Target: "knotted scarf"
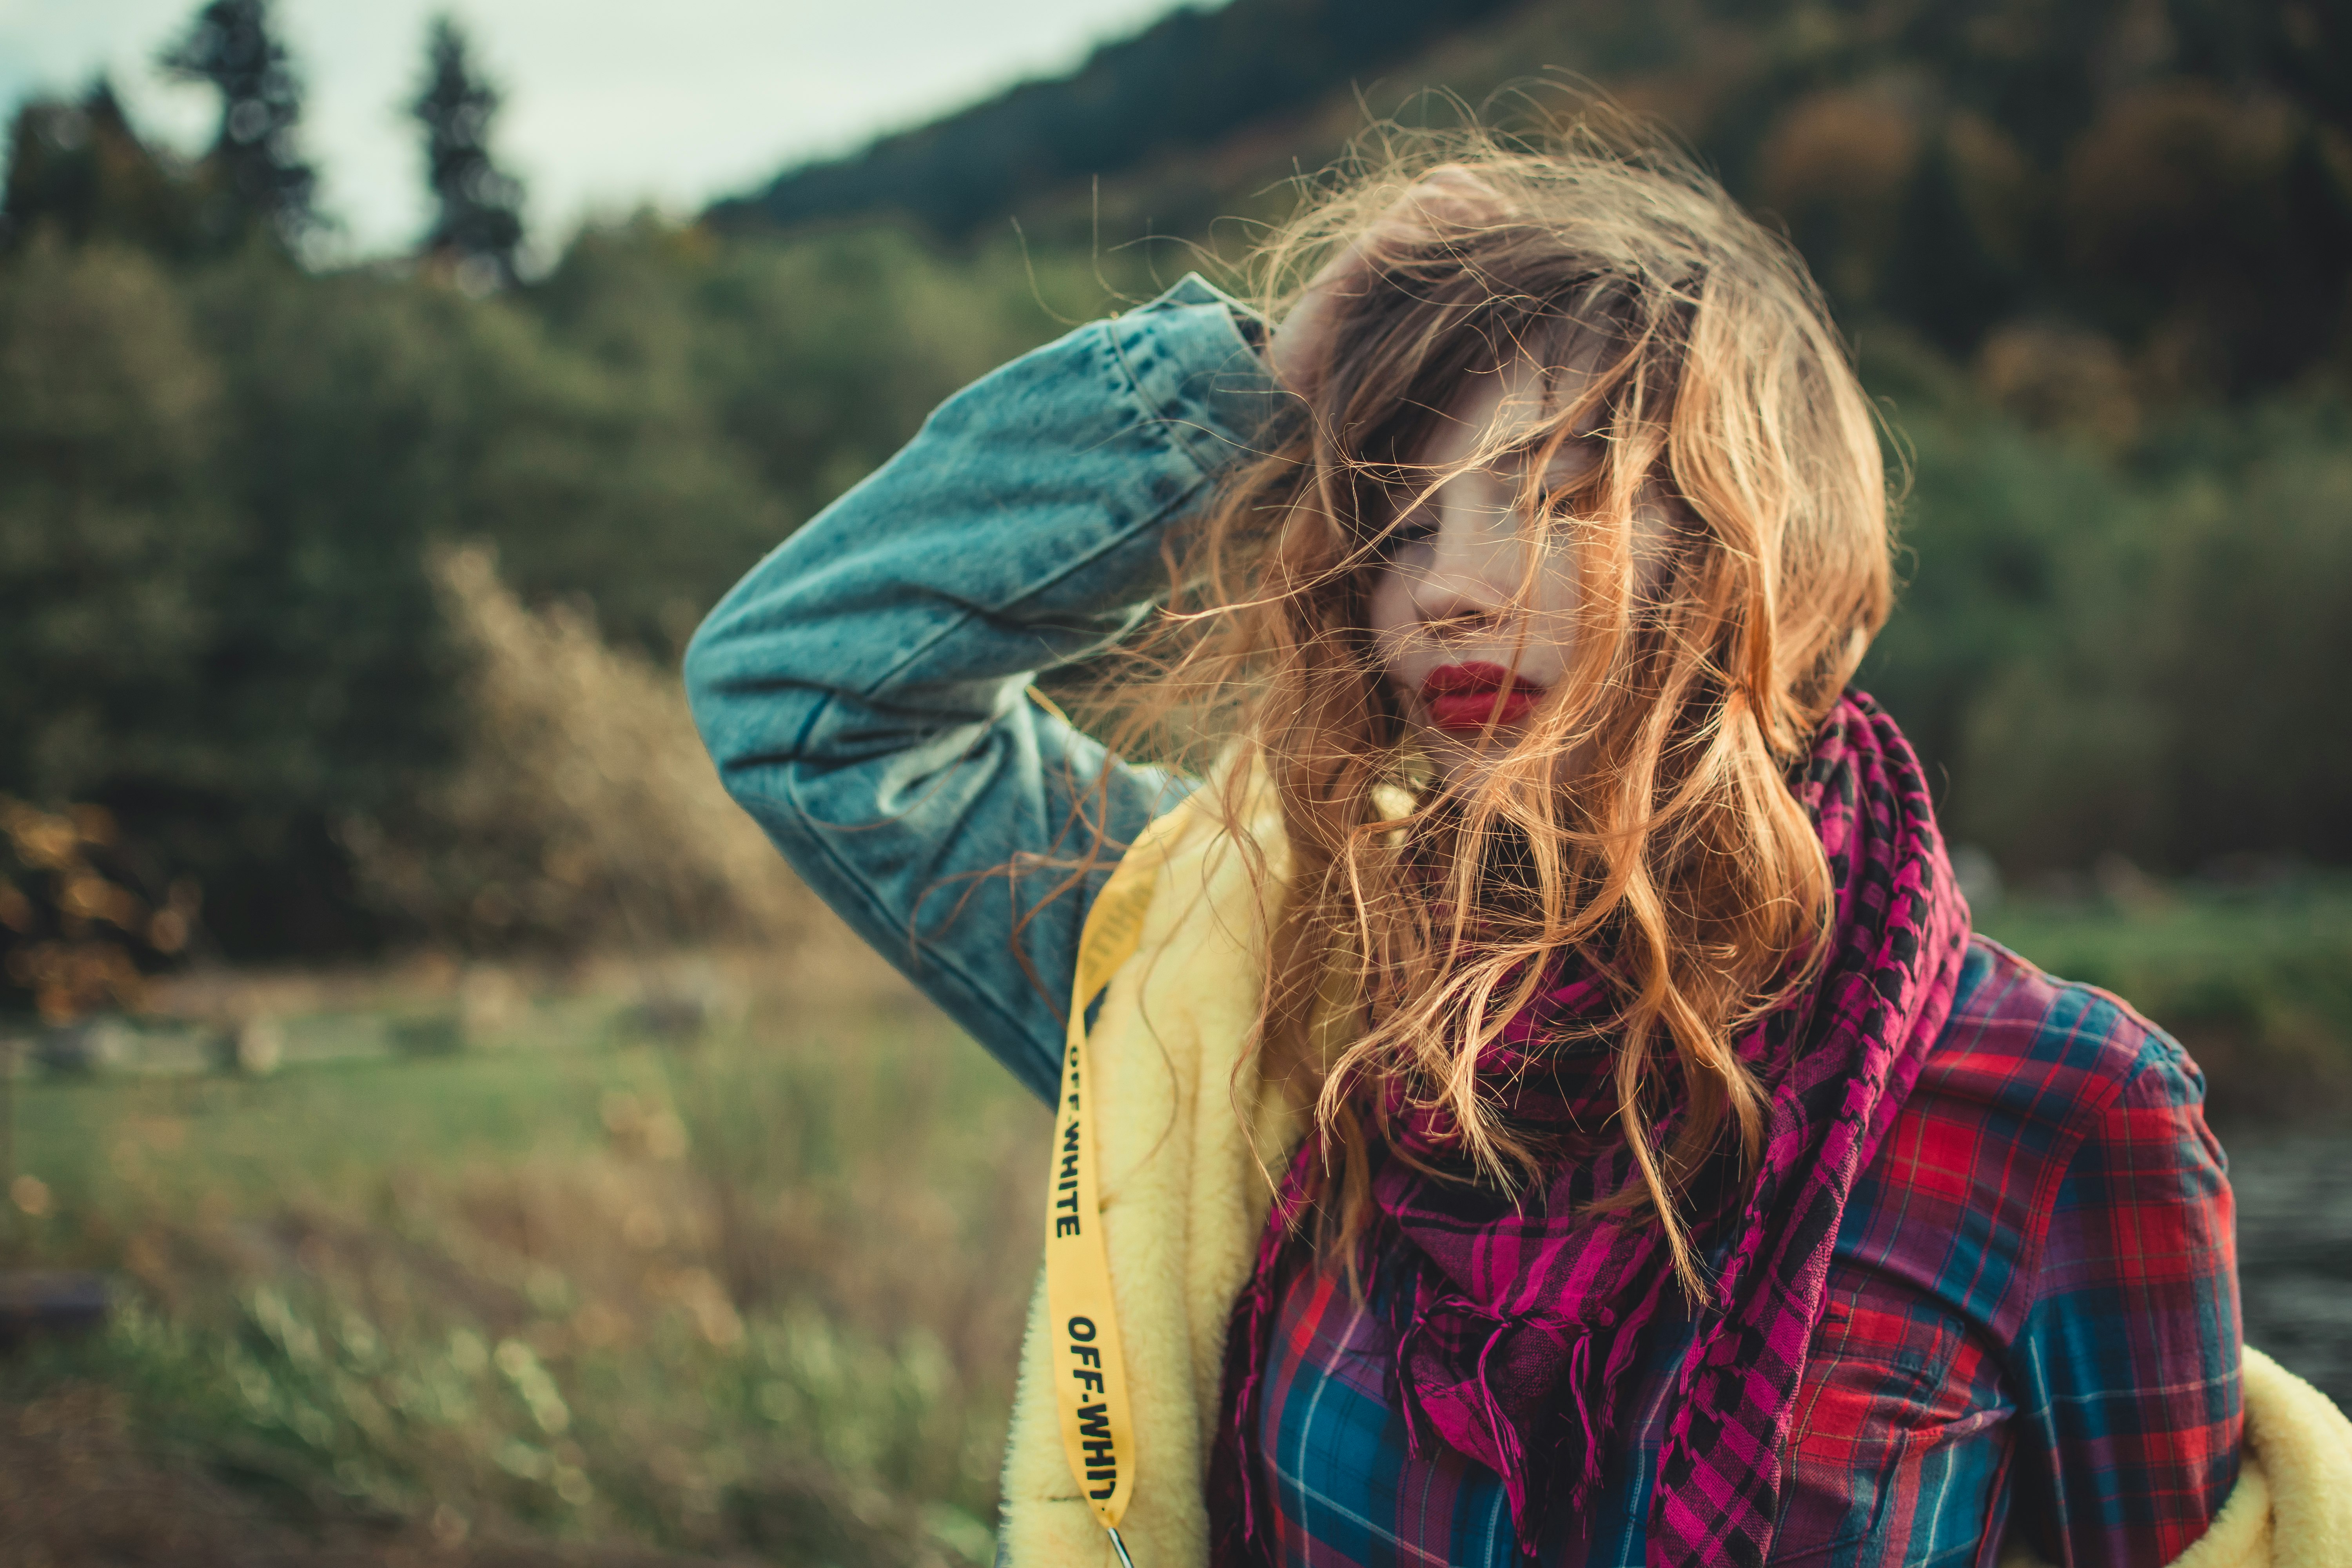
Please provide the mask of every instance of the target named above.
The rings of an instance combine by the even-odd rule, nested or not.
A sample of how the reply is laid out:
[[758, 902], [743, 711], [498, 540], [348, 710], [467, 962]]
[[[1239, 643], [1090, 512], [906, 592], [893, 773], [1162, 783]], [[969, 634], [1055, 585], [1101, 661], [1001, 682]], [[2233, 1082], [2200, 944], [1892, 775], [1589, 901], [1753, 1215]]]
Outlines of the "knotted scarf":
[[[1646, 1522], [1647, 1568], [1761, 1568], [1779, 1511], [1781, 1458], [1812, 1335], [1823, 1314], [1832, 1247], [1854, 1183], [1899, 1111], [1950, 1008], [1969, 926], [1916, 756], [1892, 721], [1867, 696], [1849, 691], [1822, 723], [1796, 788], [1825, 849], [1835, 904], [1827, 951], [1814, 981], [1747, 1031], [1735, 1048], [1769, 1093], [1762, 1155], [1744, 1180], [1728, 1152], [1701, 1171], [1682, 1197], [1696, 1249], [1718, 1261], [1675, 1384]], [[1651, 1333], [1679, 1287], [1659, 1225], [1591, 1206], [1641, 1178], [1622, 1139], [1589, 1137], [1617, 1110], [1607, 1041], [1589, 1037], [1614, 1000], [1590, 963], [1569, 957], [1481, 1057], [1478, 1072], [1511, 1126], [1571, 1151], [1514, 1196], [1466, 1174], [1449, 1118], [1390, 1099], [1390, 1145], [1371, 1176], [1375, 1243], [1396, 1330], [1393, 1385], [1416, 1457], [1443, 1442], [1502, 1478], [1522, 1552], [1534, 1556], [1556, 1506], [1580, 1509], [1593, 1500]], [[1281, 1264], [1311, 1195], [1323, 1151], [1310, 1136], [1283, 1181], [1231, 1327], [1210, 1501], [1220, 1564], [1265, 1562], [1269, 1509], [1254, 1446]], [[1677, 1104], [1654, 1121], [1663, 1141], [1683, 1111]]]

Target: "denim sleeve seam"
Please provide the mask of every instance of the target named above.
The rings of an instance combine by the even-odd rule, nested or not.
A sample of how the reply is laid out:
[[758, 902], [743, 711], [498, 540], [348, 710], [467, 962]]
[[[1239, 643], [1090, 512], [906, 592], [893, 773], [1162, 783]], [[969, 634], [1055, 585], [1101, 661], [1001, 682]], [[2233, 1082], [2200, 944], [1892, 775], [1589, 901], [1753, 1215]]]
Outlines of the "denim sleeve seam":
[[[1198, 486], [1188, 487], [1178, 500], [1156, 508], [1127, 527], [1111, 534], [1094, 549], [1070, 561], [1056, 571], [1024, 585], [1016, 595], [1003, 601], [999, 610], [1008, 610], [1045, 592], [1112, 552], [1132, 542], [1138, 535], [1158, 527], [1172, 513], [1189, 502]], [[890, 690], [899, 675], [941, 643], [961, 632], [981, 612], [967, 606], [913, 646], [858, 695], [871, 700]], [[1139, 408], [1150, 408], [1114, 338], [1110, 345], [1127, 385], [1125, 395]], [[1198, 473], [1199, 462], [1180, 442], [1171, 444]], [[1148, 418], [1126, 428], [1139, 428], [1150, 422]]]
[[[1171, 443], [1203, 480], [1213, 480], [1225, 465], [1209, 461], [1194, 449], [1198, 438], [1203, 437], [1236, 452], [1247, 449], [1245, 443], [1214, 419], [1207, 401], [1178, 387], [1169, 403], [1155, 403], [1143, 394], [1144, 378], [1129, 361], [1127, 347], [1115, 319], [1108, 334], [1108, 346], [1139, 405], [1150, 410], [1151, 418], [1169, 432]], [[1231, 328], [1239, 354], [1249, 355], [1248, 343], [1233, 320], [1232, 302], [1217, 295], [1213, 305], [1203, 301], [1176, 308], [1214, 311]], [[1236, 356], [1229, 353], [1217, 370], [1201, 373], [1215, 376]]]

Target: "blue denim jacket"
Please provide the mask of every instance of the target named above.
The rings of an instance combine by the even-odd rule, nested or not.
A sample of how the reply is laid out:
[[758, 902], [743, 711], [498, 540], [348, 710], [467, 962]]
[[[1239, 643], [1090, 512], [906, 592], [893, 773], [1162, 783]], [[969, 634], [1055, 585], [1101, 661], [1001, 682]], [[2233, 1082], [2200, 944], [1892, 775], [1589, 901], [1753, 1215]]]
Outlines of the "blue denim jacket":
[[[772, 552], [713, 611], [688, 647], [684, 670], [696, 717], [724, 783], [822, 898], [1044, 1100], [1054, 1098], [1068, 983], [1084, 917], [1122, 845], [1181, 796], [1189, 782], [1123, 762], [1025, 694], [1038, 671], [1094, 655], [1138, 626], [1168, 587], [1162, 543], [1284, 401], [1242, 333], [1236, 305], [1191, 275], [1148, 307], [1082, 327], [987, 376], [939, 408], [907, 447]], [[1015, 858], [1074, 855], [1073, 809], [1108, 765], [1106, 854], [1084, 888], [1036, 908], [1012, 946], [1014, 923], [1060, 879], [1049, 870], [1006, 875]]]

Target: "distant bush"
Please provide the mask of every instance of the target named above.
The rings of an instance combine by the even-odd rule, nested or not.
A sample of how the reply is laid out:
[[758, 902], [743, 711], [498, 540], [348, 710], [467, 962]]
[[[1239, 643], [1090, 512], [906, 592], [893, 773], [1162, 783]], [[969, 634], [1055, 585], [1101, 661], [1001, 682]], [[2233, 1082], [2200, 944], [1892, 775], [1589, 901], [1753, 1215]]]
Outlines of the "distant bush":
[[86, 805], [52, 815], [0, 794], [0, 1011], [30, 1010], [50, 1024], [65, 1024], [96, 1011], [141, 1007], [146, 972], [178, 959], [199, 936], [199, 889], [185, 879], [157, 888], [155, 868], [135, 847], [125, 844], [110, 812]]
[[2352, 692], [2334, 673], [2352, 667], [2352, 409], [2328, 396], [2307, 396], [2232, 415], [2207, 412], [2157, 426], [2137, 450], [2112, 458], [2085, 444], [2026, 432], [1963, 401], [1897, 412], [1915, 455], [1904, 530], [1906, 591], [1863, 676], [1903, 721], [1941, 779], [1948, 832], [1990, 847], [2012, 869], [2084, 867], [2115, 852], [2152, 867], [2188, 871], [2227, 854], [2290, 852], [2334, 864], [2351, 859]]
[[535, 615], [499, 584], [491, 554], [475, 547], [444, 552], [434, 574], [463, 668], [457, 764], [386, 816], [352, 816], [341, 825], [363, 898], [403, 926], [467, 952], [640, 948], [722, 939], [782, 939], [802, 926], [808, 899], [753, 823], [726, 796], [698, 741], [677, 680], [636, 654], [606, 647], [585, 615], [562, 605]]

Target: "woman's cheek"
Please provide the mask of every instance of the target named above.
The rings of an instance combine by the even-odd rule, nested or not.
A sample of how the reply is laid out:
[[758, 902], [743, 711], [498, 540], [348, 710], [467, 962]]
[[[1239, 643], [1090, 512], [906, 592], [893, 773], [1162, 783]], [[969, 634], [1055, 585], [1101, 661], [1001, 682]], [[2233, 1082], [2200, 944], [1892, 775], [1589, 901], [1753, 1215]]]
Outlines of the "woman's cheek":
[[1576, 623], [1580, 595], [1574, 560], [1562, 554], [1547, 563], [1538, 584], [1538, 600], [1528, 625], [1529, 661], [1526, 671], [1530, 678], [1547, 686], [1554, 684], [1566, 669], [1576, 636]]
[[1416, 624], [1410, 584], [1396, 565], [1384, 565], [1376, 572], [1366, 602], [1373, 655], [1384, 675], [1403, 691], [1409, 685], [1401, 665], [1411, 658], [1413, 627]]

